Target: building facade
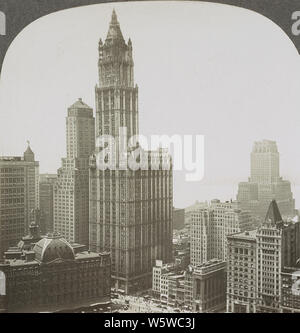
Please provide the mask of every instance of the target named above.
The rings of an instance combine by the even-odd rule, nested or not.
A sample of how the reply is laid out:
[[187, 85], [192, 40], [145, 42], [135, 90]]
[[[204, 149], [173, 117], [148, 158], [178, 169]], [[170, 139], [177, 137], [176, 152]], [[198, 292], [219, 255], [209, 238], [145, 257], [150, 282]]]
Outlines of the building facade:
[[276, 203], [274, 199], [270, 204], [263, 224], [256, 230], [236, 234], [228, 236], [228, 251], [229, 255], [228, 259], [227, 312], [248, 312], [271, 313], [282, 312], [285, 303], [290, 305], [287, 295], [287, 286], [291, 281], [289, 276], [290, 268], [294, 266], [300, 256], [300, 222], [294, 222], [284, 223]]
[[183, 269], [187, 268], [190, 263], [190, 239], [188, 231], [185, 229], [183, 229], [179, 231], [178, 230], [174, 230], [173, 237], [173, 254], [174, 262], [179, 264], [182, 268]]
[[227, 271], [227, 287], [226, 308], [227, 312], [238, 313], [256, 313], [257, 283], [257, 240], [256, 238], [257, 230], [252, 230], [228, 236], [228, 248]]
[[218, 200], [213, 200], [207, 208], [199, 208], [191, 213], [190, 236], [191, 251], [190, 252], [190, 261], [193, 266], [198, 266], [214, 258], [217, 258], [221, 260], [226, 260], [227, 252], [227, 235], [255, 228], [252, 217], [249, 213], [240, 209], [237, 202], [227, 202], [223, 203]]
[[226, 305], [226, 262], [218, 259], [213, 259], [199, 266], [193, 268], [193, 272], [192, 276], [193, 284], [192, 283], [193, 291], [193, 295], [192, 308], [194, 312], [199, 312], [203, 313], [212, 312], [224, 312]]
[[202, 202], [196, 201], [193, 205], [189, 206], [184, 209], [184, 225], [185, 229], [190, 230], [190, 226], [192, 222], [192, 214], [197, 210], [203, 208], [207, 208], [209, 207], [209, 203], [207, 202]]
[[226, 262], [218, 259], [214, 259], [196, 267], [190, 265], [183, 271], [180, 265], [163, 264], [161, 261], [157, 261], [155, 267], [153, 267], [153, 273], [152, 294], [160, 303], [163, 306], [188, 310], [194, 312], [223, 312], [226, 307]]
[[18, 241], [28, 230], [31, 219], [34, 211], [39, 208], [39, 187], [38, 183], [39, 171], [39, 162], [35, 161], [34, 153], [32, 151], [29, 145], [27, 149], [24, 153], [23, 157], [0, 157], [0, 257], [2, 257], [3, 253], [11, 246], [15, 245]]
[[39, 224], [40, 228], [40, 232], [45, 235], [49, 233], [53, 232], [54, 218], [53, 214], [54, 202], [53, 194], [54, 190], [54, 186], [57, 180], [57, 174], [40, 174], [39, 179], [39, 199], [40, 203], [39, 205], [40, 213]]
[[67, 133], [66, 137], [67, 147], [67, 157], [62, 159], [62, 167], [58, 169], [57, 180], [55, 184], [53, 193], [54, 199], [53, 217], [54, 221], [54, 231], [64, 236], [70, 242], [75, 242], [87, 245], [89, 244], [89, 157], [94, 152], [95, 146], [95, 124], [93, 114], [93, 110], [80, 99], [68, 108], [68, 115], [66, 119], [66, 125]]
[[279, 153], [277, 147], [276, 142], [267, 140], [262, 140], [264, 141], [255, 142], [251, 154], [251, 175], [248, 181], [239, 183], [237, 199], [240, 203], [242, 209], [250, 211], [255, 216], [263, 220], [264, 217], [270, 203], [273, 199], [277, 202], [282, 215], [285, 217], [295, 217], [295, 201], [292, 194], [290, 182], [281, 178], [279, 171]]
[[300, 313], [300, 272], [299, 261], [290, 267], [284, 267], [281, 273], [281, 313]]
[[[115, 11], [113, 12], [107, 37], [104, 43], [100, 40], [99, 45], [99, 85], [95, 88], [96, 98], [96, 132], [97, 140], [103, 135], [108, 135], [114, 139], [116, 144], [114, 148], [113, 168], [98, 168], [97, 160], [102, 148], [97, 146], [95, 154], [90, 161], [90, 248], [94, 251], [110, 251], [112, 261], [112, 278], [116, 289], [121, 289], [126, 293], [151, 287], [152, 271], [156, 258], [167, 262], [172, 259], [172, 209], [173, 199], [172, 168], [169, 157], [164, 150], [148, 152], [142, 151], [151, 167], [133, 169], [128, 167], [126, 158], [125, 169], [120, 158], [121, 145], [120, 141], [124, 128], [125, 132], [126, 145], [128, 139], [139, 133], [138, 100], [138, 87], [134, 84], [133, 57], [131, 40], [125, 43]], [[127, 152], [121, 156], [128, 157], [131, 152]], [[163, 168], [166, 163], [170, 165], [169, 169]], [[156, 166], [153, 168], [153, 160]]]
[[156, 299], [160, 299], [163, 302], [167, 303], [168, 291], [168, 281], [167, 277], [169, 273], [177, 272], [181, 271], [180, 270], [179, 266], [174, 263], [165, 263], [164, 264], [162, 260], [156, 260], [155, 266], [153, 267], [152, 276], [152, 296], [156, 298]]
[[[11, 248], [5, 253], [4, 260], [0, 262], [0, 274], [5, 281], [5, 291], [0, 298], [1, 312], [53, 312], [70, 310], [97, 303], [110, 302], [110, 260], [109, 253], [95, 253], [88, 251], [76, 251], [65, 239], [58, 235], [53, 234], [43, 238], [31, 234], [23, 239], [17, 247]], [[34, 225], [33, 230], [37, 229]]]

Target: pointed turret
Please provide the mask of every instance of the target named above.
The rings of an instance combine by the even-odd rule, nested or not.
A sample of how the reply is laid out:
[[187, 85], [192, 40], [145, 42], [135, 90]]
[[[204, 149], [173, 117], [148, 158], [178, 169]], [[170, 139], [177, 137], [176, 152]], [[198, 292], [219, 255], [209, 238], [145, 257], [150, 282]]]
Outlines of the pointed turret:
[[99, 73], [99, 87], [115, 87], [119, 86], [126, 87], [134, 87], [134, 76], [133, 69], [134, 65], [133, 60], [132, 42], [129, 38], [127, 45], [122, 34], [115, 10], [113, 10], [108, 32], [104, 43], [103, 45], [101, 39], [98, 44], [99, 59], [98, 63]]
[[83, 102], [82, 98], [78, 98], [78, 100], [68, 108], [71, 109], [81, 109], [92, 110], [92, 108], [90, 106]]
[[35, 222], [37, 221], [34, 221], [30, 224], [29, 229], [30, 237], [34, 239], [36, 239], [40, 238], [39, 227], [37, 223]]
[[108, 32], [106, 40], [106, 42], [110, 43], [114, 41], [122, 41], [125, 43], [120, 27], [120, 25], [117, 19], [117, 16], [115, 10], [113, 10], [112, 15], [112, 16]]
[[117, 16], [116, 13], [115, 9], [113, 9], [111, 21], [112, 24], [118, 24]]
[[23, 157], [24, 155], [24, 160], [30, 162], [34, 161], [34, 159], [35, 157], [33, 152], [30, 146], [30, 142], [28, 140], [27, 142], [27, 146], [28, 144], [26, 151], [25, 150]]
[[275, 200], [272, 200], [270, 204], [266, 215], [264, 224], [267, 225], [275, 226], [279, 226], [279, 227], [283, 225], [283, 221], [277, 204]]
[[98, 47], [99, 51], [100, 51], [103, 45], [103, 42], [101, 38], [99, 40]]

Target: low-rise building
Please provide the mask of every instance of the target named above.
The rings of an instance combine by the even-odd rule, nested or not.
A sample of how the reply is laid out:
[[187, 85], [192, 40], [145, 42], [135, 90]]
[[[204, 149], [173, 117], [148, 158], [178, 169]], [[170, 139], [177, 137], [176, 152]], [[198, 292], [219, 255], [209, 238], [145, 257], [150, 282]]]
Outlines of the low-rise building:
[[181, 265], [163, 265], [159, 260], [153, 270], [153, 295], [159, 300], [162, 305], [174, 308], [182, 308], [195, 312], [220, 312], [225, 310], [226, 298], [226, 262], [216, 259], [210, 261], [197, 267], [189, 265], [185, 270], [181, 270]]
[[5, 282], [4, 291], [0, 297], [0, 311], [13, 312], [54, 312], [74, 309], [92, 304], [110, 301], [110, 276], [111, 272], [110, 267], [110, 257], [109, 253], [95, 253], [88, 251], [84, 251], [77, 243], [74, 247], [59, 235], [53, 234], [39, 239], [38, 235], [31, 234], [28, 238], [23, 238], [19, 245], [8, 250], [4, 256], [4, 260], [0, 262], [0, 274]]
[[167, 304], [168, 290], [168, 285], [167, 278], [168, 274], [179, 270], [179, 266], [174, 263], [170, 263], [164, 264], [162, 260], [156, 260], [156, 264], [153, 268], [152, 277], [152, 294], [154, 298], [160, 299], [162, 294], [163, 296], [164, 294]]
[[192, 307], [194, 312], [224, 312], [226, 307], [226, 262], [218, 259], [213, 259], [197, 267], [193, 268], [192, 278], [193, 296]]
[[183, 229], [179, 231], [178, 230], [174, 230], [173, 235], [173, 256], [175, 263], [176, 263], [180, 264], [182, 269], [186, 269], [187, 267], [190, 263], [190, 239], [188, 231], [185, 229]]
[[177, 274], [175, 273], [169, 273], [167, 276], [168, 288], [168, 292], [167, 305], [174, 308], [184, 304], [184, 272], [181, 272]]

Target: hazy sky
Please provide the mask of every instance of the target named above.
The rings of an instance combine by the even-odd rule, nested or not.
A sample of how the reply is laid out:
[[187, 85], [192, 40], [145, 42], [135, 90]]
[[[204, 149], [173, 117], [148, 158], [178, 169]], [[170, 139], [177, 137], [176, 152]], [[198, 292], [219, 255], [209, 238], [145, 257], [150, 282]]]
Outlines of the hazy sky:
[[300, 206], [300, 158], [298, 146], [300, 141], [300, 107], [299, 103], [300, 85], [300, 59], [296, 48], [280, 28], [260, 14], [235, 7], [208, 3], [186, 2], [137, 2], [87, 6], [55, 13], [38, 20], [23, 30], [10, 47], [5, 59], [0, 84], [0, 155], [21, 155], [26, 147], [26, 140], [30, 140], [32, 148], [40, 162], [40, 171], [54, 173], [60, 166], [60, 159], [65, 156], [65, 119], [68, 107], [79, 97], [94, 108], [94, 89], [97, 79], [98, 40], [106, 38], [112, 10], [116, 10], [125, 41], [131, 38], [133, 45], [135, 68], [135, 80], [139, 88], [140, 134], [205, 134], [205, 179], [196, 183], [184, 182], [184, 172], [176, 172], [174, 179], [174, 205], [180, 208], [196, 201], [218, 197], [223, 200], [234, 197], [237, 183], [249, 177], [250, 153], [254, 141], [264, 139], [276, 140], [281, 154], [281, 175], [291, 181], [296, 198], [296, 206]]

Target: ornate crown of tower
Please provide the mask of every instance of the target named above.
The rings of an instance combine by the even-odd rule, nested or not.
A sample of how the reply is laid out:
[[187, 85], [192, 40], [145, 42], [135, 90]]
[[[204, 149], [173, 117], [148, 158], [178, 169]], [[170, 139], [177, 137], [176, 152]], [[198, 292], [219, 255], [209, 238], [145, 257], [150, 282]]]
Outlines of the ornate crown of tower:
[[132, 44], [129, 38], [127, 45], [125, 42], [120, 27], [115, 10], [113, 10], [110, 25], [104, 45], [101, 38], [99, 42], [99, 84], [101, 88], [106, 87], [117, 86], [134, 87], [133, 67], [134, 65], [132, 55]]
[[128, 138], [139, 133], [138, 104], [138, 87], [134, 83], [134, 66], [131, 40], [129, 39], [127, 45], [124, 40], [117, 17], [115, 10], [113, 10], [110, 24], [105, 42], [99, 41], [99, 59], [98, 63], [99, 83], [95, 90], [96, 98], [96, 137], [103, 135], [111, 135], [115, 137], [119, 136], [119, 129], [126, 127]]

